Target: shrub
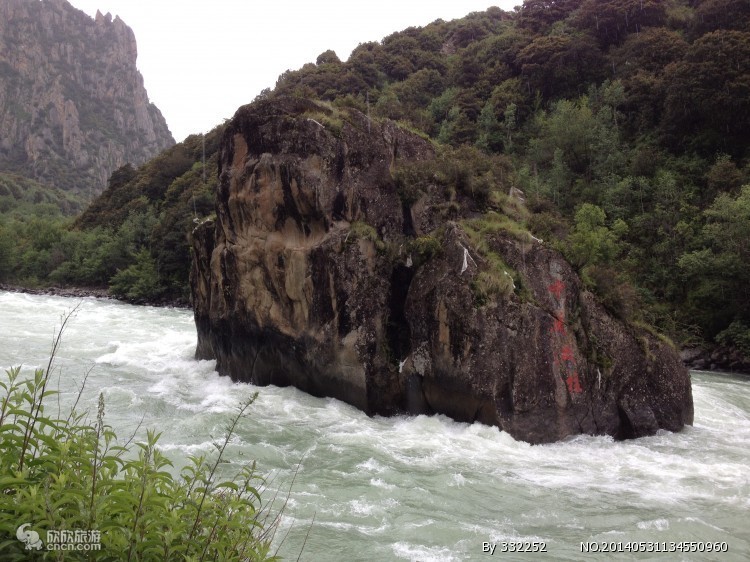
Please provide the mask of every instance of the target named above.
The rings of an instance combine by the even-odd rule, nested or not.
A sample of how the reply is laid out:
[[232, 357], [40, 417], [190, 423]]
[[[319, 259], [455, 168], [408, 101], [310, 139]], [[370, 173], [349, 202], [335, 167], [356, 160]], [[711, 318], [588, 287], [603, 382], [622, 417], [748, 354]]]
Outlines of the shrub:
[[345, 123], [345, 112], [329, 103], [321, 102], [315, 104], [321, 109], [317, 110], [309, 110], [304, 112], [306, 118], [315, 122], [332, 132], [335, 137], [340, 137], [342, 131]]
[[490, 156], [475, 148], [466, 146], [455, 149], [444, 146], [438, 148], [434, 159], [403, 163], [396, 169], [394, 177], [399, 195], [402, 201], [410, 205], [419, 199], [423, 193], [427, 193], [430, 186], [441, 186], [447, 198], [452, 200], [459, 194], [471, 201], [478, 210], [484, 210], [488, 208], [509, 209], [504, 192], [507, 188], [512, 168], [509, 160], [501, 156]]
[[410, 240], [405, 247], [405, 252], [412, 256], [415, 267], [419, 267], [427, 262], [434, 257], [442, 253], [442, 246], [439, 239], [432, 235], [426, 235]]
[[[520, 283], [521, 279], [496, 251], [491, 248], [491, 237], [502, 231], [518, 240], [526, 242], [530, 241], [530, 234], [523, 226], [507, 216], [490, 210], [479, 218], [462, 221], [462, 225], [474, 249], [486, 260], [486, 264], [471, 284], [477, 306], [481, 306], [495, 300], [499, 297], [508, 297], [517, 290], [516, 281]], [[525, 290], [522, 297], [528, 300], [529, 296]]]
[[136, 262], [117, 272], [110, 280], [110, 290], [113, 296], [133, 301], [138, 301], [156, 297], [163, 293], [165, 289], [161, 283], [155, 260], [151, 256], [147, 249], [143, 248], [135, 256]]
[[625, 277], [610, 266], [599, 266], [595, 265], [586, 268], [584, 281], [587, 285], [597, 296], [602, 305], [615, 316], [627, 322], [636, 322], [641, 316], [640, 311], [642, 307], [639, 297], [632, 285]]
[[481, 252], [488, 251], [487, 241], [488, 237], [502, 231], [520, 241], [530, 241], [530, 235], [528, 231], [524, 226], [507, 215], [498, 213], [493, 211], [489, 211], [479, 217], [463, 221], [462, 222], [465, 231], [476, 248]]
[[[217, 470], [226, 446], [238, 423], [253, 402], [254, 397], [239, 406], [237, 413], [227, 426], [225, 437], [217, 444], [218, 456], [211, 462], [205, 457], [189, 457], [189, 463], [176, 478], [167, 469], [172, 465], [157, 449], [158, 434], [148, 431], [146, 441], [135, 446], [119, 445], [114, 430], [104, 423], [104, 402], [101, 394], [96, 419], [90, 422], [85, 415], [71, 411], [66, 419], [47, 415], [43, 401], [55, 393], [47, 389], [53, 358], [45, 369], [38, 369], [30, 380], [22, 380], [19, 367], [11, 368], [0, 385], [0, 559], [5, 561], [28, 560], [30, 552], [17, 536], [18, 528], [25, 524], [47, 544], [45, 531], [98, 531], [101, 549], [87, 552], [45, 550], [35, 551], [36, 559], [63, 559], [67, 553], [73, 559], [110, 560], [276, 560], [270, 553], [270, 544], [276, 521], [264, 528], [265, 510], [259, 510], [261, 499], [256, 485], [262, 480], [255, 474], [255, 464], [244, 464], [235, 478], [229, 481], [218, 481]], [[52, 359], [60, 341], [59, 333], [53, 348]]]
[[416, 162], [409, 162], [401, 165], [395, 170], [394, 177], [398, 195], [402, 202], [409, 206], [418, 201], [423, 194], [426, 193], [430, 184], [435, 182], [435, 176], [439, 166], [433, 161], [418, 161]]
[[366, 222], [360, 221], [355, 221], [350, 225], [350, 230], [345, 239], [345, 243], [351, 243], [357, 240], [362, 239], [367, 240], [373, 243], [378, 251], [384, 251], [386, 247], [385, 243], [380, 238], [375, 228]]
[[512, 276], [503, 269], [491, 269], [484, 271], [480, 271], [475, 279], [472, 281], [471, 286], [473, 292], [476, 305], [481, 306], [497, 300], [497, 298], [510, 296], [515, 291], [515, 285]]
[[733, 346], [739, 349], [745, 356], [750, 357], [750, 328], [739, 320], [735, 320], [730, 324], [728, 328], [719, 333], [715, 338], [718, 343], [725, 346]]

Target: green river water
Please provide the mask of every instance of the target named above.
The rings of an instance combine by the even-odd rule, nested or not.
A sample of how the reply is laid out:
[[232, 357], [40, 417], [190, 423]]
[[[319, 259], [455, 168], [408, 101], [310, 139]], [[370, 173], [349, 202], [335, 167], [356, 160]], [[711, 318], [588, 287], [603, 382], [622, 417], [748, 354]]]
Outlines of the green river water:
[[[259, 389], [260, 395], [230, 446], [228, 458], [234, 462], [256, 460], [260, 471], [269, 476], [267, 499], [278, 489], [285, 495], [297, 470], [277, 538], [284, 559], [295, 560], [309, 531], [301, 561], [449, 561], [505, 559], [531, 560], [628, 559], [677, 560], [750, 560], [750, 378], [716, 373], [692, 372], [696, 424], [677, 434], [664, 432], [652, 437], [620, 443], [605, 437], [579, 437], [554, 445], [534, 446], [518, 442], [496, 428], [458, 423], [444, 417], [371, 418], [338, 400], [313, 398], [292, 388], [256, 388], [216, 375], [213, 362], [193, 360], [196, 337], [191, 311], [126, 305], [115, 301], [38, 296], [0, 292], [0, 368], [23, 363], [29, 369], [46, 364], [53, 334], [63, 314], [81, 303], [65, 335], [54, 376], [64, 410], [87, 370], [91, 369], [83, 399], [93, 412], [99, 392], [105, 393], [106, 420], [122, 438], [141, 426], [162, 431], [161, 447], [179, 467], [190, 453], [209, 452], [236, 404]], [[707, 542], [724, 544], [727, 552], [581, 553], [581, 543], [595, 542], [598, 549], [641, 542], [644, 548], [671, 550], [686, 541], [695, 541], [696, 550]], [[500, 554], [502, 547], [520, 543], [543, 545], [547, 553]]]

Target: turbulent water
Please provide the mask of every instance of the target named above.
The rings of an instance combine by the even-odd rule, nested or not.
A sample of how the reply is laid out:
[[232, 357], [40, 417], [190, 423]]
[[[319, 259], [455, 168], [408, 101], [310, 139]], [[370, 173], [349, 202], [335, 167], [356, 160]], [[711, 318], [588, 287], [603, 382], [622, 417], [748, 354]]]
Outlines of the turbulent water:
[[[546, 559], [616, 558], [703, 559], [740, 560], [750, 558], [750, 377], [694, 372], [695, 425], [678, 434], [664, 433], [635, 441], [617, 442], [605, 437], [580, 437], [553, 445], [531, 446], [517, 441], [495, 428], [457, 423], [444, 417], [372, 418], [337, 400], [313, 398], [291, 388], [254, 388], [217, 375], [212, 361], [194, 361], [195, 331], [190, 311], [130, 306], [113, 301], [37, 296], [0, 292], [0, 368], [23, 363], [29, 369], [46, 364], [53, 334], [63, 314], [80, 305], [64, 335], [55, 375], [64, 412], [88, 371], [83, 401], [93, 412], [99, 391], [105, 395], [107, 421], [122, 438], [151, 427], [163, 432], [160, 445], [178, 467], [189, 454], [208, 453], [236, 405], [259, 389], [259, 396], [228, 450], [232, 462], [254, 460], [270, 480], [265, 498], [280, 490], [279, 507], [291, 486], [277, 540], [284, 558], [296, 560], [304, 542], [302, 561], [384, 561], [391, 560], [448, 561], [490, 559], [489, 549], [495, 544], [495, 557], [537, 559], [540, 554], [500, 554], [501, 548], [523, 542], [546, 548]], [[602, 548], [644, 540], [644, 547], [671, 549], [684, 541], [696, 541], [696, 550], [707, 541], [726, 544], [727, 553], [615, 554], [581, 555], [581, 544], [593, 541]]]

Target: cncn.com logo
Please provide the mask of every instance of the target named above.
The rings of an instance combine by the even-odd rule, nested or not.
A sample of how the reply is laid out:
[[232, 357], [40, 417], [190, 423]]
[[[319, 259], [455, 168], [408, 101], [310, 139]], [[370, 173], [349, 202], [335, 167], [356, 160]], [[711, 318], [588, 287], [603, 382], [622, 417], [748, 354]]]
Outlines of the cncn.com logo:
[[26, 543], [26, 550], [41, 550], [43, 546], [43, 543], [38, 532], [26, 529], [32, 525], [29, 523], [25, 523], [18, 527], [16, 534], [19, 541]]
[[41, 539], [39, 533], [30, 528], [31, 524], [26, 523], [18, 527], [16, 535], [18, 539], [26, 544], [26, 550], [41, 550], [46, 542], [46, 550], [73, 551], [89, 551], [101, 549], [100, 534], [99, 530], [46, 530], [45, 542]]

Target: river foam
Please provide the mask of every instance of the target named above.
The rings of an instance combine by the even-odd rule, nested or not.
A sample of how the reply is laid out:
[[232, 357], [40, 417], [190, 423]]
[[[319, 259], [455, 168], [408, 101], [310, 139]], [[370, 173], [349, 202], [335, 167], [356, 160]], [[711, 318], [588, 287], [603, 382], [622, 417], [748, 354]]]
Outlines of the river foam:
[[719, 374], [693, 372], [695, 425], [677, 434], [665, 432], [640, 440], [617, 442], [607, 437], [580, 436], [552, 445], [529, 446], [492, 427], [459, 423], [442, 416], [372, 418], [337, 400], [312, 397], [292, 388], [256, 388], [216, 375], [213, 361], [194, 361], [195, 329], [190, 311], [131, 306], [111, 301], [0, 293], [0, 366], [24, 363], [29, 369], [46, 364], [52, 336], [62, 314], [80, 304], [65, 334], [54, 373], [60, 387], [62, 407], [71, 403], [86, 371], [90, 369], [81, 404], [94, 410], [99, 391], [105, 396], [107, 422], [124, 438], [137, 429], [154, 428], [162, 432], [160, 447], [179, 466], [188, 455], [209, 454], [238, 403], [260, 393], [227, 450], [226, 473], [235, 472], [239, 462], [257, 460], [260, 472], [270, 475], [267, 493], [290, 494], [279, 537], [291, 530], [281, 553], [295, 559], [309, 530], [303, 560], [481, 560], [482, 542], [543, 541], [553, 559], [579, 559], [581, 541], [725, 541], [730, 549], [721, 559], [746, 559], [750, 554], [750, 532], [745, 522], [750, 506], [750, 379]]

